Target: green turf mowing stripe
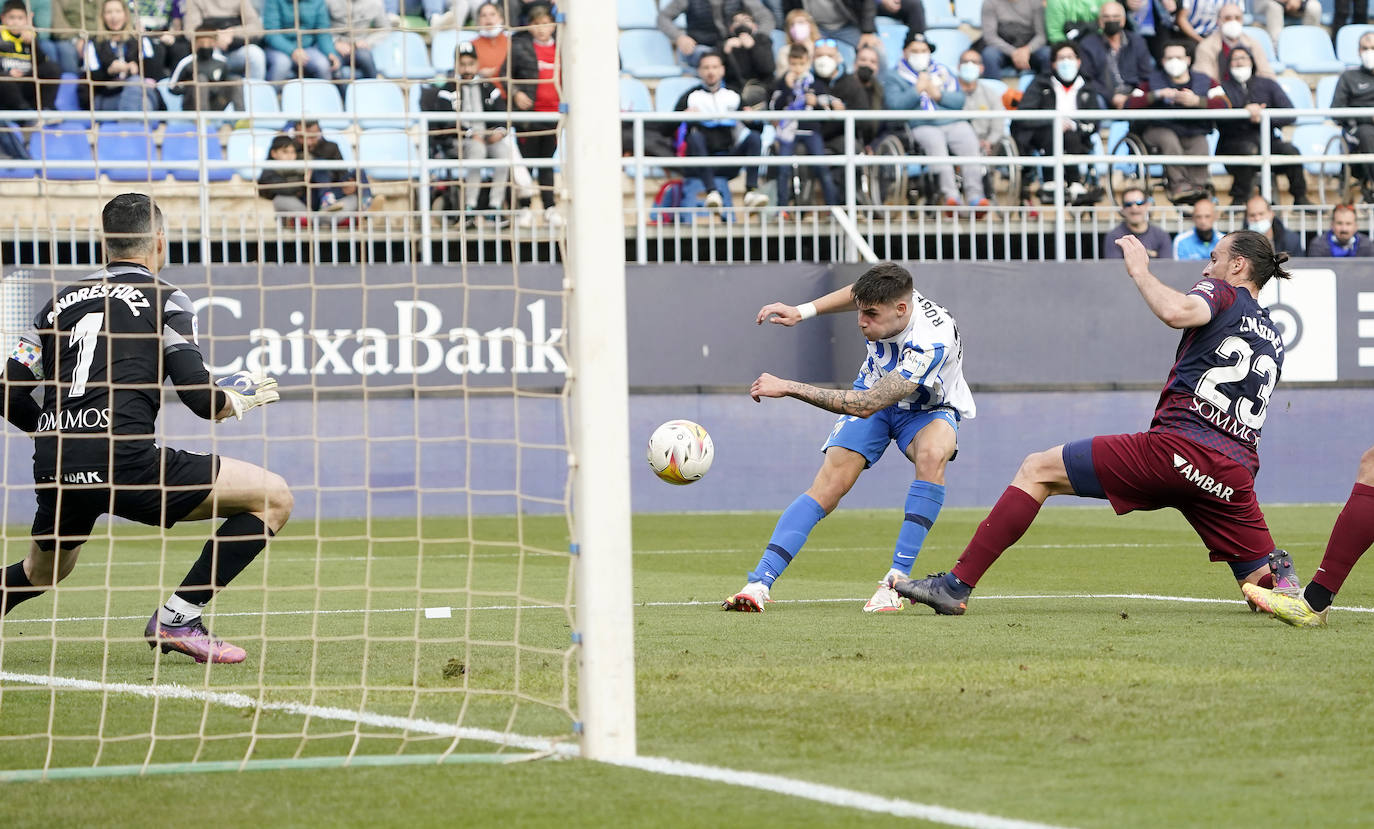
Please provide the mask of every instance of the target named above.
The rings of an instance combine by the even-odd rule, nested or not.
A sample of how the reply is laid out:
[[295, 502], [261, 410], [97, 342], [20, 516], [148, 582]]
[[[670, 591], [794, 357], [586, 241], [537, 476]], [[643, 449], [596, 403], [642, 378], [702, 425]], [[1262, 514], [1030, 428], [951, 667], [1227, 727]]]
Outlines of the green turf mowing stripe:
[[143, 765], [135, 764], [108, 766], [0, 771], [0, 783], [17, 783], [43, 781], [218, 772], [332, 769], [338, 768], [452, 764], [509, 764], [548, 757], [547, 752], [517, 754], [428, 754], [340, 757], [289, 758], [237, 761], [216, 761]]

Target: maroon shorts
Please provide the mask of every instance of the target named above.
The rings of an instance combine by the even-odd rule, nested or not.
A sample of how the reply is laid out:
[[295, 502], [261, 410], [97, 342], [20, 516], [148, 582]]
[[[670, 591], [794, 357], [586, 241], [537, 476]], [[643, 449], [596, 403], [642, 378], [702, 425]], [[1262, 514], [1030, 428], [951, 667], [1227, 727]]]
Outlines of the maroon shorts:
[[1171, 507], [1179, 510], [1205, 543], [1212, 561], [1249, 562], [1264, 558], [1276, 548], [1253, 490], [1253, 477], [1248, 470], [1228, 457], [1174, 434], [1156, 432], [1093, 437], [1065, 445], [1063, 452], [1065, 464], [1076, 494], [1087, 497], [1106, 497], [1118, 514]]

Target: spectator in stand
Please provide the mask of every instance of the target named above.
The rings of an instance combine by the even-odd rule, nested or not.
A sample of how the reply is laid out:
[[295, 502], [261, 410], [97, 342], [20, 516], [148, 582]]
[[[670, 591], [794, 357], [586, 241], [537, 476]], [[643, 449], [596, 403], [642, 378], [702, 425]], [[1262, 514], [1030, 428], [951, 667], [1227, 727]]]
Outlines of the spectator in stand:
[[[1169, 111], [1225, 108], [1228, 104], [1224, 90], [1210, 77], [1191, 70], [1189, 48], [1183, 41], [1166, 46], [1162, 66], [1152, 72], [1149, 80], [1134, 90], [1127, 104], [1128, 108], [1156, 110], [1159, 120], [1134, 122], [1146, 143], [1164, 155], [1210, 156], [1207, 136], [1216, 125], [1212, 120], [1173, 119], [1169, 117]], [[1207, 165], [1165, 164], [1166, 185], [1170, 200], [1176, 204], [1190, 204], [1209, 195], [1211, 183]]]
[[126, 0], [103, 0], [101, 26], [98, 36], [88, 41], [84, 60], [89, 82], [82, 85], [83, 108], [88, 106], [100, 111], [156, 111], [164, 108], [162, 102], [154, 87], [155, 82], [166, 76], [165, 52], [157, 41], [136, 31]]
[[[741, 13], [747, 14], [753, 24], [749, 31], [750, 35], [762, 33], [765, 42], [774, 25], [772, 13], [760, 0], [670, 0], [659, 10], [658, 27], [676, 47], [679, 61], [694, 70], [700, 57], [710, 51], [726, 52], [726, 40], [738, 37], [736, 16]], [[680, 28], [675, 24], [674, 19], [685, 12], [686, 29]]]
[[[1261, 112], [1266, 109], [1292, 109], [1291, 102], [1277, 81], [1257, 75], [1257, 58], [1246, 47], [1238, 45], [1229, 51], [1228, 79], [1221, 85], [1230, 107], [1246, 109], [1250, 114], [1249, 120], [1218, 120], [1219, 138], [1216, 150], [1217, 155], [1259, 156], [1261, 148]], [[1226, 165], [1233, 178], [1230, 194], [1233, 206], [1246, 203], [1254, 191], [1255, 181], [1260, 168], [1252, 165]], [[1294, 205], [1308, 204], [1304, 167], [1297, 163], [1274, 167], [1274, 171], [1287, 177]], [[1280, 129], [1294, 123], [1295, 118], [1271, 117], [1270, 155], [1300, 155], [1298, 148], [1284, 140]]]
[[1369, 22], [1368, 7], [1368, 0], [1334, 0], [1332, 19], [1330, 27], [1333, 44], [1340, 29], [1347, 24], [1364, 24]]
[[1045, 0], [1045, 31], [1050, 45], [1067, 41], [1076, 42], [1095, 28], [1102, 0]]
[[269, 63], [267, 80], [275, 82], [297, 77], [331, 79], [343, 66], [329, 29], [331, 25], [330, 13], [325, 0], [265, 0], [263, 12], [264, 42]]
[[504, 11], [496, 2], [485, 2], [477, 9], [478, 38], [473, 41], [477, 56], [480, 76], [493, 80], [501, 88], [501, 82], [507, 75], [506, 65], [509, 57], [510, 38], [506, 30]]
[[181, 61], [174, 69], [169, 80], [168, 91], [182, 98], [182, 110], [190, 112], [221, 112], [232, 104], [237, 112], [244, 112], [242, 76], [230, 70], [228, 62], [217, 50], [215, 44], [222, 39], [222, 33], [215, 27], [206, 27], [196, 33], [193, 52]]
[[[291, 168], [263, 169], [257, 184], [258, 197], [270, 200], [276, 213], [289, 213], [298, 215], [282, 218], [283, 222], [304, 226], [308, 221], [304, 215], [310, 212], [304, 165]], [[285, 134], [274, 136], [269, 149], [268, 160], [285, 163], [299, 161], [297, 145], [291, 137]]]
[[804, 9], [820, 32], [813, 40], [823, 37], [833, 38], [848, 44], [856, 50], [865, 45], [881, 50], [881, 42], [876, 33], [875, 23], [876, 7], [874, 0], [785, 0], [784, 7], [791, 9]]
[[6, 0], [0, 8], [0, 110], [33, 111], [52, 109], [57, 87], [56, 83], [42, 83], [43, 80], [54, 80], [60, 77], [62, 69], [55, 63], [43, 60], [35, 53], [36, 33], [27, 8], [22, 0]]
[[[526, 112], [550, 113], [549, 121], [525, 122], [517, 125], [521, 158], [552, 158], [558, 146], [557, 122], [560, 100], [559, 58], [555, 40], [556, 28], [550, 7], [537, 4], [528, 10], [529, 29], [515, 34], [511, 39], [511, 97], [514, 109]], [[539, 168], [537, 176], [545, 223], [552, 227], [564, 223], [555, 205], [554, 170], [548, 166]], [[535, 218], [527, 205], [520, 214], [521, 226], [531, 227]]]
[[[454, 77], [441, 87], [423, 86], [420, 101], [422, 110], [467, 113], [503, 113], [507, 111], [507, 102], [500, 89], [479, 75], [474, 45], [465, 41], [458, 45]], [[459, 119], [456, 123], [430, 122], [430, 157], [437, 158], [477, 160], [492, 158], [508, 160], [512, 158], [510, 142], [506, 141], [507, 128], [499, 123]], [[465, 198], [462, 203], [466, 211], [468, 225], [475, 228], [479, 223], [478, 210], [481, 196], [482, 168], [474, 166], [462, 173], [465, 184]], [[493, 210], [503, 209], [509, 167], [497, 165], [492, 168], [492, 180], [488, 195], [488, 205]], [[495, 229], [506, 224], [497, 213], [485, 216], [486, 225]]]
[[32, 0], [27, 4], [32, 17], [32, 24], [36, 31], [39, 49], [44, 59], [58, 64], [62, 72], [76, 75], [80, 75], [80, 56], [72, 39], [63, 33], [54, 33], [53, 4], [54, 0]]
[[805, 46], [810, 54], [815, 42], [821, 37], [820, 31], [811, 15], [805, 10], [798, 8], [787, 12], [784, 30], [787, 42], [777, 52], [775, 58], [775, 71], [781, 73], [786, 67], [789, 50], [791, 45], [799, 43]]
[[305, 168], [309, 192], [308, 202], [312, 210], [319, 212], [352, 211], [366, 209], [369, 205], [364, 193], [365, 181], [358, 171], [332, 166], [328, 169], [312, 165], [312, 161], [343, 162], [342, 152], [336, 143], [324, 138], [319, 122], [307, 120], [291, 126], [298, 154]]
[[1255, 0], [1254, 7], [1256, 17], [1260, 18], [1272, 41], [1277, 44], [1283, 29], [1286, 25], [1306, 25], [1315, 26], [1320, 25], [1323, 12], [1321, 0]]
[[51, 0], [52, 25], [54, 30], [54, 37], [67, 40], [78, 56], [84, 56], [89, 42], [99, 31], [103, 0]]
[[[924, 34], [908, 31], [902, 57], [883, 80], [886, 105], [892, 109], [918, 110], [925, 112], [956, 112], [962, 110], [965, 96], [953, 72], [933, 60], [933, 48]], [[930, 167], [937, 175], [940, 192], [945, 205], [954, 206], [961, 204], [954, 166], [935, 162], [935, 158], [952, 155], [976, 158], [981, 155], [978, 137], [968, 120], [911, 120], [909, 124], [912, 136], [932, 163]], [[963, 168], [964, 197], [969, 206], [984, 206], [988, 205], [983, 182], [985, 168], [980, 164], [969, 164]]]
[[[957, 72], [960, 90], [964, 95], [963, 111], [988, 112], [1006, 110], [1001, 95], [983, 80], [984, 65], [981, 54], [977, 49], [969, 48], [961, 54]], [[1003, 118], [970, 119], [971, 125], [978, 139], [981, 155], [990, 156], [1001, 139], [1007, 135], [1007, 119]]]
[[[675, 111], [706, 113], [721, 116], [712, 120], [684, 122], [684, 155], [690, 157], [723, 156], [761, 156], [761, 137], [759, 131], [749, 128], [732, 116], [740, 110], [740, 95], [724, 84], [724, 62], [719, 54], [702, 56], [698, 64], [698, 74], [701, 84], [685, 92], [675, 105]], [[723, 205], [723, 197], [716, 189], [716, 177], [733, 178], [739, 171], [712, 167], [694, 167], [688, 169], [687, 176], [700, 179], [705, 193], [704, 206], [718, 211]], [[751, 164], [745, 166], [746, 184], [744, 206], [748, 209], [762, 208], [768, 204], [768, 196], [758, 191], [758, 166]]]
[[[1359, 39], [1359, 53], [1361, 66], [1346, 70], [1339, 78], [1333, 95], [1332, 104], [1333, 108], [1374, 108], [1374, 32], [1367, 32]], [[1342, 118], [1343, 135], [1349, 148], [1357, 153], [1374, 153], [1374, 118]], [[1356, 164], [1351, 167], [1360, 183], [1364, 202], [1374, 204], [1374, 174], [1368, 164]]]
[[1310, 241], [1306, 253], [1310, 257], [1337, 258], [1374, 256], [1374, 245], [1366, 234], [1357, 231], [1357, 215], [1354, 207], [1350, 205], [1337, 205], [1332, 212], [1331, 229], [1317, 235]]
[[[879, 79], [881, 68], [880, 52], [870, 47], [864, 47], [857, 51], [853, 72], [842, 74], [832, 85], [833, 91], [841, 100], [846, 110], [885, 110], [882, 85]], [[868, 151], [887, 130], [883, 122], [871, 120], [855, 120], [855, 150]], [[827, 129], [839, 132], [826, 132], [826, 145], [828, 153], [840, 155], [844, 153], [843, 125], [837, 122], [827, 125]]]
[[1255, 195], [1246, 202], [1246, 229], [1262, 234], [1269, 239], [1276, 253], [1288, 253], [1290, 257], [1301, 257], [1307, 255], [1300, 233], [1286, 228], [1280, 219], [1276, 217], [1269, 203], [1263, 196]]
[[1140, 35], [1126, 27], [1126, 9], [1121, 3], [1110, 0], [1099, 11], [1098, 30], [1085, 36], [1079, 44], [1082, 61], [1082, 73], [1086, 81], [1094, 86], [1098, 93], [1111, 108], [1120, 109], [1124, 107], [1133, 90], [1148, 79], [1154, 64], [1148, 45]]
[[1251, 55], [1252, 76], [1271, 79], [1276, 77], [1264, 49], [1252, 38], [1244, 33], [1243, 12], [1239, 5], [1229, 3], [1220, 9], [1218, 28], [1198, 44], [1192, 69], [1214, 78], [1223, 83], [1229, 79], [1229, 57], [1232, 50], [1238, 47], [1244, 47]]
[[1153, 62], [1157, 62], [1162, 58], [1163, 48], [1177, 36], [1176, 19], [1177, 5], [1175, 0], [1124, 0], [1131, 27], [1143, 38], [1149, 47]]
[[1044, 0], [984, 0], [981, 13], [982, 27], [982, 60], [987, 78], [1001, 79], [1008, 64], [1018, 72], [1043, 71], [1048, 61], [1048, 43]]
[[760, 32], [756, 23], [748, 12], [740, 11], [735, 14], [731, 22], [730, 36], [723, 42], [721, 51], [726, 65], [726, 84], [741, 91], [743, 106], [748, 107], [762, 103], [775, 76], [775, 64], [770, 37]]
[[389, 20], [382, 0], [326, 0], [334, 33], [333, 41], [334, 47], [339, 56], [341, 65], [336, 74], [339, 79], [373, 78], [377, 75], [372, 50], [390, 34]]
[[1168, 233], [1149, 221], [1149, 207], [1152, 199], [1139, 187], [1131, 187], [1123, 192], [1120, 211], [1124, 221], [1106, 233], [1103, 243], [1102, 257], [1108, 259], [1122, 259], [1123, 254], [1117, 240], [1127, 235], [1134, 235], [1142, 242], [1151, 258], [1172, 259], [1172, 244]]
[[134, 15], [142, 32], [155, 40], [164, 52], [165, 58], [164, 64], [169, 70], [190, 54], [192, 45], [183, 32], [182, 5], [181, 0], [133, 0], [130, 4]]
[[1220, 10], [1227, 0], [1178, 0], [1178, 8], [1175, 14], [1175, 23], [1180, 37], [1192, 42], [1193, 48], [1218, 28]]
[[[264, 80], [267, 76], [267, 56], [263, 49], [254, 42], [263, 35], [262, 20], [252, 0], [184, 0], [183, 21], [186, 31], [200, 33], [207, 27], [217, 30], [213, 47], [225, 60], [229, 72], [251, 80]], [[289, 71], [289, 62], [279, 70], [283, 78]]]
[[449, 28], [461, 28], [465, 26], [473, 10], [475, 3], [468, 0], [422, 0], [421, 7], [430, 29]]
[[927, 27], [924, 5], [920, 0], [876, 0], [876, 15], [882, 16], [897, 20], [905, 26], [908, 31], [925, 32]]
[[1216, 209], [1213, 199], [1201, 199], [1193, 205], [1192, 216], [1193, 227], [1180, 233], [1175, 237], [1173, 245], [1173, 258], [1177, 260], [1208, 260], [1223, 235], [1215, 229]]
[[[1056, 111], [1060, 116], [1044, 121], [1015, 121], [1012, 132], [1021, 155], [1052, 156], [1054, 147], [1054, 130], [1062, 133], [1064, 155], [1085, 155], [1091, 153], [1091, 135], [1097, 131], [1098, 122], [1074, 118], [1080, 110], [1103, 109], [1103, 104], [1096, 88], [1082, 77], [1080, 53], [1076, 44], [1065, 42], [1053, 47], [1053, 69], [1036, 76], [1024, 93], [1018, 109]], [[1094, 204], [1102, 197], [1099, 187], [1090, 191], [1083, 183], [1079, 165], [1065, 160], [1064, 175], [1066, 183], [1065, 202], [1074, 205]], [[1041, 166], [1040, 173], [1042, 188], [1041, 201], [1052, 200], [1048, 195], [1058, 189], [1060, 183], [1053, 179], [1053, 167]], [[1029, 194], [1029, 181], [1022, 184], [1022, 201]]]
[[[775, 111], [813, 111], [818, 109], [843, 108], [843, 103], [830, 95], [828, 79], [816, 77], [811, 70], [811, 61], [804, 46], [794, 43], [790, 49], [787, 69], [770, 90], [769, 109]], [[798, 144], [802, 145], [810, 156], [819, 157], [826, 155], [820, 123], [782, 120], [776, 123], [778, 156], [790, 156], [796, 154]], [[812, 175], [820, 181], [826, 204], [837, 204], [837, 193], [828, 167], [807, 167], [800, 170], [801, 176]], [[828, 64], [831, 78], [838, 67], [837, 41], [824, 37], [815, 44], [816, 61]], [[791, 203], [794, 188], [782, 184], [783, 171], [779, 177], [779, 204]], [[825, 49], [834, 50], [833, 56], [824, 54]]]

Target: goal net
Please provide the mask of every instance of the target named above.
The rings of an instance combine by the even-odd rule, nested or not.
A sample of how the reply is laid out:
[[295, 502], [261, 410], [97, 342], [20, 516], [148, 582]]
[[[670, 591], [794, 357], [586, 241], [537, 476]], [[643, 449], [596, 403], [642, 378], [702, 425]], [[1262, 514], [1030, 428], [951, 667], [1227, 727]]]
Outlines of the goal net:
[[[96, 111], [71, 112], [22, 133], [29, 146], [73, 139], [91, 151], [83, 167], [41, 147], [0, 189], [31, 208], [0, 229], [4, 252], [0, 320], [6, 355], [45, 301], [101, 266], [100, 208], [120, 192], [150, 193], [165, 212], [170, 262], [158, 275], [190, 296], [198, 315], [198, 341], [213, 378], [257, 368], [279, 378], [282, 400], [215, 426], [197, 418], [165, 387], [156, 443], [248, 461], [284, 476], [295, 498], [291, 519], [265, 550], [205, 608], [208, 629], [248, 652], [240, 664], [199, 664], [181, 653], [150, 650], [144, 627], [186, 574], [220, 519], [162, 528], [102, 518], [70, 575], [54, 590], [16, 606], [0, 625], [0, 779], [147, 773], [160, 770], [504, 760], [568, 752], [609, 728], [611, 752], [633, 752], [633, 698], [626, 638], [599, 657], [587, 637], [629, 617], [627, 452], [578, 452], [584, 441], [625, 440], [623, 398], [590, 403], [577, 397], [623, 381], [623, 305], [597, 313], [594, 366], [579, 372], [578, 303], [623, 290], [623, 246], [578, 240], [589, 224], [561, 214], [578, 202], [577, 163], [594, 174], [616, 163], [612, 144], [578, 162], [577, 117], [550, 111], [540, 121], [504, 112], [475, 128], [550, 139], [533, 144], [503, 203], [489, 203], [494, 181], [511, 170], [491, 147], [519, 148], [528, 142], [492, 136], [484, 162], [463, 148], [465, 126], [418, 105], [423, 87], [443, 88], [409, 62], [456, 46], [448, 34], [412, 54], [410, 36], [380, 63], [400, 68], [391, 78], [328, 85], [243, 83], [253, 99], [240, 114], [150, 112], [115, 115], [103, 126]], [[320, 121], [319, 139], [340, 149], [316, 167], [339, 174], [324, 205], [312, 189], [294, 211], [255, 192], [261, 172], [290, 167], [270, 154], [275, 135], [314, 141], [302, 120]], [[34, 504], [31, 437], [6, 424], [3, 443], [3, 552], [7, 566], [28, 555]], [[607, 284], [579, 281], [578, 244], [596, 246]], [[558, 164], [556, 209], [544, 215], [540, 165]], [[618, 725], [578, 696], [608, 682]], [[576, 574], [610, 546], [604, 585], [587, 588]], [[362, 85], [385, 90], [397, 111], [379, 111], [353, 99]], [[501, 248], [503, 264], [469, 264], [467, 252], [478, 243]], [[522, 264], [521, 251], [542, 244], [558, 252], [561, 263]], [[558, 20], [563, 74], [580, 32]], [[458, 139], [456, 157], [435, 159], [430, 151], [436, 134]], [[574, 600], [585, 588], [610, 614], [600, 623]], [[579, 100], [568, 76], [557, 73], [547, 82], [572, 106]], [[308, 102], [321, 91], [340, 96], [333, 114]], [[604, 60], [590, 60], [583, 79], [606, 69]], [[130, 142], [147, 147], [147, 158], [129, 158]], [[531, 222], [522, 221], [521, 198], [532, 199]], [[317, 142], [304, 161], [326, 159]], [[589, 658], [606, 667], [587, 679]], [[596, 590], [623, 591], [609, 603]], [[590, 504], [599, 490], [612, 502]]]

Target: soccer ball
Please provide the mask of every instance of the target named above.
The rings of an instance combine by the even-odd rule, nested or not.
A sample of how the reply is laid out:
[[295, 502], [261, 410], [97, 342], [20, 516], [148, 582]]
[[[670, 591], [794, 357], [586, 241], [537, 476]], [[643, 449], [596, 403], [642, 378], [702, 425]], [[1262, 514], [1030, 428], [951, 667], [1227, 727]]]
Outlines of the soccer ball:
[[673, 485], [686, 485], [701, 479], [710, 468], [714, 457], [714, 446], [711, 438], [703, 427], [691, 421], [678, 419], [666, 422], [655, 429], [648, 442], [647, 457], [650, 468], [662, 480]]

